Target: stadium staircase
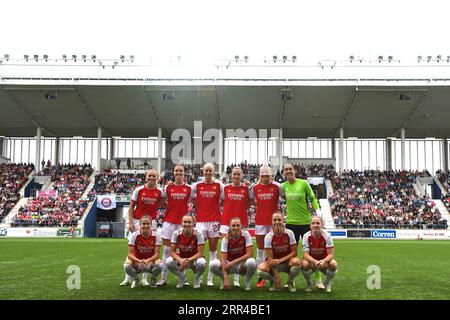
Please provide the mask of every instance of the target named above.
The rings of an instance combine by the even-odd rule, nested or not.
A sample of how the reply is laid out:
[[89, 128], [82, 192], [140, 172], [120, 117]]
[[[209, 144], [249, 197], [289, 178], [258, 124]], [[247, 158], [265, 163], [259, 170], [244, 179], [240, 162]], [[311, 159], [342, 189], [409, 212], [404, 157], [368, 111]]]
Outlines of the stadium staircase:
[[43, 185], [41, 190], [44, 191], [48, 190], [50, 188], [50, 184], [53, 188], [54, 183], [51, 181], [51, 177], [49, 175], [48, 178], [44, 184]]
[[435, 181], [437, 185], [440, 189], [442, 194], [446, 193], [446, 191], [444, 187], [441, 182], [440, 182], [438, 178], [434, 177], [433, 176], [434, 183]]
[[335, 229], [335, 226], [331, 211], [330, 203], [329, 203], [328, 199], [319, 199], [319, 204], [320, 202], [321, 209], [325, 223], [325, 228], [328, 229]]
[[29, 174], [27, 182], [25, 183], [19, 191], [19, 193], [21, 198], [24, 197], [25, 188], [26, 188], [33, 178], [33, 176], [35, 173], [35, 171], [33, 171]]
[[432, 201], [435, 203], [437, 208], [441, 214], [442, 218], [446, 219], [447, 221], [447, 225], [448, 225], [447, 229], [450, 229], [450, 215], [446, 207], [443, 202], [439, 199], [433, 199]]
[[92, 188], [94, 187], [95, 183], [95, 176], [96, 174], [95, 170], [94, 170], [89, 178], [89, 184], [86, 188], [82, 195], [82, 199], [83, 198], [87, 197]]
[[327, 192], [327, 198], [335, 193], [334, 192], [334, 191], [331, 180], [327, 179], [326, 181], [325, 179], [325, 184]]
[[3, 219], [3, 223], [1, 224], [4, 224], [9, 227], [15, 215], [17, 215], [19, 210], [22, 206], [26, 204], [26, 203], [29, 198], [20, 198], [18, 202], [16, 204], [11, 210], [7, 216]]
[[425, 192], [423, 188], [422, 184], [418, 183], [414, 183], [413, 186], [416, 194], [421, 197], [425, 195]]

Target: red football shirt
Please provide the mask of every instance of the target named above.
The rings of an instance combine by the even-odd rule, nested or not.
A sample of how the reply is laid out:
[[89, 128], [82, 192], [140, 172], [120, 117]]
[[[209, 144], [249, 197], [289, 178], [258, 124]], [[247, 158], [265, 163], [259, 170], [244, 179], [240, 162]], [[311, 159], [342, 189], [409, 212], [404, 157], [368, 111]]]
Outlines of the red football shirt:
[[279, 199], [281, 186], [278, 182], [272, 182], [266, 185], [261, 183], [257, 183], [251, 190], [251, 195], [253, 194], [257, 202], [256, 220], [255, 223], [257, 225], [272, 226], [272, 214], [276, 212], [278, 208]]
[[329, 233], [323, 230], [321, 235], [317, 238], [314, 237], [311, 231], [307, 232], [304, 236], [302, 242], [303, 248], [303, 252], [309, 253], [314, 259], [318, 260], [322, 260], [326, 258], [328, 254], [326, 249], [330, 249], [334, 247], [332, 238]]
[[229, 184], [224, 187], [224, 196], [223, 194], [224, 204], [221, 222], [222, 225], [229, 225], [232, 218], [237, 217], [241, 218], [242, 227], [248, 227], [248, 212], [247, 214], [249, 195], [249, 191], [248, 187], [241, 184], [239, 187], [235, 187], [231, 184]]
[[197, 182], [193, 187], [194, 192], [194, 196], [197, 200], [197, 211], [196, 222], [209, 222], [220, 221], [221, 215], [219, 206], [221, 197], [223, 195], [224, 185], [218, 182], [213, 182], [209, 184], [202, 182]]
[[172, 186], [167, 186], [162, 196], [167, 199], [167, 206], [163, 222], [169, 222], [175, 224], [181, 224], [182, 218], [188, 211], [188, 203], [190, 199], [191, 191], [191, 186], [184, 184], [179, 186], [174, 184], [170, 185]]
[[158, 204], [160, 200], [162, 195], [162, 191], [156, 187], [150, 189], [145, 185], [136, 188], [132, 194], [131, 199], [136, 203], [136, 207], [134, 213], [134, 219], [140, 219], [142, 216], [147, 215], [151, 216], [152, 219], [156, 219], [157, 217]]
[[294, 233], [289, 229], [285, 229], [282, 235], [278, 236], [272, 231], [265, 236], [264, 245], [266, 249], [272, 249], [272, 255], [274, 259], [279, 259], [284, 257], [291, 253], [291, 245], [296, 244]]
[[128, 245], [135, 247], [135, 254], [136, 258], [141, 259], [147, 259], [151, 257], [155, 254], [155, 246], [161, 245], [161, 236], [153, 234], [146, 238], [142, 235], [141, 235], [140, 231], [136, 231], [130, 235]]
[[178, 255], [182, 258], [187, 258], [191, 257], [196, 254], [197, 254], [198, 250], [198, 245], [204, 244], [204, 239], [202, 233], [195, 229], [190, 236], [184, 236], [182, 228], [174, 232], [172, 236], [171, 243], [176, 246], [178, 251]]
[[246, 248], [253, 245], [251, 237], [248, 231], [242, 231], [240, 236], [235, 239], [230, 234], [223, 238], [221, 242], [221, 252], [227, 253], [227, 260], [232, 261], [241, 257], [246, 254]]

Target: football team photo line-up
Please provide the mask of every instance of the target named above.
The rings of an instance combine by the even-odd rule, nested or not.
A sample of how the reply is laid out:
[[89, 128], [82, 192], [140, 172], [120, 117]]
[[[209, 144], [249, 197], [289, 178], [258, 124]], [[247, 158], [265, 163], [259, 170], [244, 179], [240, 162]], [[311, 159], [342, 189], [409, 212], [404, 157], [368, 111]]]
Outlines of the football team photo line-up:
[[[233, 286], [240, 287], [239, 276], [244, 277], [244, 290], [251, 290], [251, 279], [257, 273], [257, 288], [263, 288], [269, 282], [269, 292], [282, 288], [280, 273], [287, 273], [288, 279], [284, 287], [292, 292], [296, 291], [295, 279], [301, 272], [306, 281], [306, 292], [312, 292], [314, 275], [317, 288], [330, 292], [333, 279], [338, 268], [334, 255], [333, 241], [329, 233], [325, 231], [321, 210], [311, 187], [306, 180], [296, 178], [294, 165], [287, 163], [282, 169], [287, 181], [282, 184], [272, 181], [272, 168], [264, 164], [259, 170], [259, 181], [252, 185], [242, 182], [243, 174], [241, 167], [233, 167], [231, 174], [231, 183], [226, 185], [213, 179], [215, 168], [213, 164], [207, 162], [203, 167], [204, 180], [190, 185], [185, 183], [184, 165], [176, 165], [173, 171], [174, 181], [169, 181], [162, 190], [157, 187], [158, 173], [155, 169], [146, 170], [145, 184], [136, 188], [132, 194], [129, 212], [128, 254], [124, 263], [125, 278], [120, 285], [135, 288], [139, 282], [138, 274], [142, 274], [141, 285], [154, 288], [168, 285], [168, 272], [172, 273], [178, 278], [177, 289], [189, 286], [185, 273], [190, 269], [194, 274], [194, 289], [200, 288], [203, 282], [203, 274], [208, 269], [206, 286], [214, 288], [214, 275], [220, 279], [219, 289], [231, 289], [230, 274], [234, 276]], [[247, 210], [250, 205], [256, 206], [255, 234], [257, 250], [256, 260], [253, 255], [253, 241], [247, 229], [249, 223]], [[157, 217], [159, 207], [165, 209], [161, 234], [157, 232]], [[196, 218], [188, 214], [189, 200], [196, 206]], [[286, 200], [286, 218], [280, 210], [280, 199]], [[209, 245], [209, 262], [204, 255], [204, 247], [207, 240]], [[298, 243], [302, 246], [303, 258], [298, 257]], [[307, 199], [313, 205], [314, 215], [309, 211]], [[161, 245], [164, 252], [160, 258]], [[147, 274], [151, 274], [150, 282]]]

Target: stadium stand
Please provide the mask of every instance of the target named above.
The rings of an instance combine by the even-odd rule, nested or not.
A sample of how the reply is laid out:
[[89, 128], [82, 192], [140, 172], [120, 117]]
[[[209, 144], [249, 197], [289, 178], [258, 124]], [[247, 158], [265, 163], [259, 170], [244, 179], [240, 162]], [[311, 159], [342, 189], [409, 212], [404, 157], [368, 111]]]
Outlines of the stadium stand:
[[372, 170], [360, 171], [343, 171], [341, 175], [335, 174], [332, 178], [334, 193], [329, 199], [331, 206], [334, 221], [336, 226], [342, 228], [385, 228], [408, 229], [447, 229], [447, 223], [429, 196], [417, 196], [414, 191], [413, 183], [422, 173], [415, 171], [376, 171]]
[[10, 211], [15, 205], [20, 198], [19, 190], [23, 187], [29, 176], [34, 169], [34, 164], [16, 164], [1, 164], [0, 167], [0, 222]]
[[55, 195], [41, 196], [28, 199], [27, 203], [19, 209], [18, 213], [13, 219], [11, 226], [60, 227], [65, 227], [77, 225], [78, 221], [82, 216], [88, 204], [88, 200], [80, 199], [89, 182], [89, 177], [93, 170], [91, 166], [87, 164], [81, 165], [75, 165], [71, 164], [63, 165], [58, 164], [47, 168], [48, 172], [44, 173], [50, 175], [52, 183], [50, 187], [56, 191]]
[[442, 185], [444, 189], [444, 191], [441, 198], [447, 210], [450, 210], [450, 173], [448, 172], [443, 172], [442, 170], [438, 170], [436, 173], [436, 177], [440, 182]]
[[127, 195], [131, 194], [136, 187], [145, 183], [145, 175], [142, 173], [136, 173], [132, 174], [126, 173], [122, 173], [118, 171], [105, 170], [95, 176], [95, 181], [94, 188], [90, 191], [88, 196], [91, 201], [94, 199], [97, 194], [106, 194]]

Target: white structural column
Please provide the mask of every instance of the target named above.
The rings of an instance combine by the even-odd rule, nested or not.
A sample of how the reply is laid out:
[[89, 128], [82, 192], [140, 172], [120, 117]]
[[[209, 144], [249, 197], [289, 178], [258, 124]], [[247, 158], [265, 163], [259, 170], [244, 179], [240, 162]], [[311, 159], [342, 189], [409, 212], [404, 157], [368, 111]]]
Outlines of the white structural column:
[[401, 128], [401, 170], [405, 170], [405, 128]]
[[54, 156], [54, 160], [53, 165], [54, 165], [58, 164], [60, 160], [59, 158], [60, 142], [60, 138], [58, 137], [57, 136], [55, 141]]
[[0, 157], [6, 157], [5, 146], [6, 142], [5, 144], [5, 138], [1, 137], [0, 140]]
[[385, 141], [385, 169], [388, 170], [392, 170], [392, 140], [388, 138], [386, 138]]
[[279, 130], [279, 136], [277, 140], [277, 153], [279, 161], [279, 169], [281, 173], [283, 169], [283, 130], [281, 127]]
[[41, 158], [40, 160], [41, 149], [42, 131], [40, 127], [37, 128], [36, 139], [36, 147], [35, 168], [36, 172], [42, 171], [41, 170]]
[[110, 141], [110, 152], [109, 159], [112, 160], [114, 159], [115, 148], [114, 147], [114, 140], [111, 136]]
[[449, 160], [448, 154], [449, 156], [448, 139], [446, 138], [442, 140], [442, 169], [446, 172], [448, 172], [449, 164], [448, 162]]
[[162, 129], [160, 126], [158, 129], [158, 155], [157, 170], [158, 174], [161, 174], [162, 164]]
[[344, 130], [345, 129], [341, 128], [339, 130], [339, 137], [340, 135], [339, 142], [339, 171], [342, 171], [344, 168], [344, 156], [343, 158], [344, 150], [343, 146], [344, 144]]
[[97, 129], [98, 133], [97, 142], [98, 146], [97, 151], [97, 166], [96, 171], [98, 174], [101, 170], [101, 155], [102, 135], [102, 131], [101, 127], [98, 127]]
[[218, 171], [221, 176], [224, 170], [224, 156], [223, 158], [224, 152], [224, 143], [223, 132], [222, 128], [219, 128], [219, 141], [218, 160]]

